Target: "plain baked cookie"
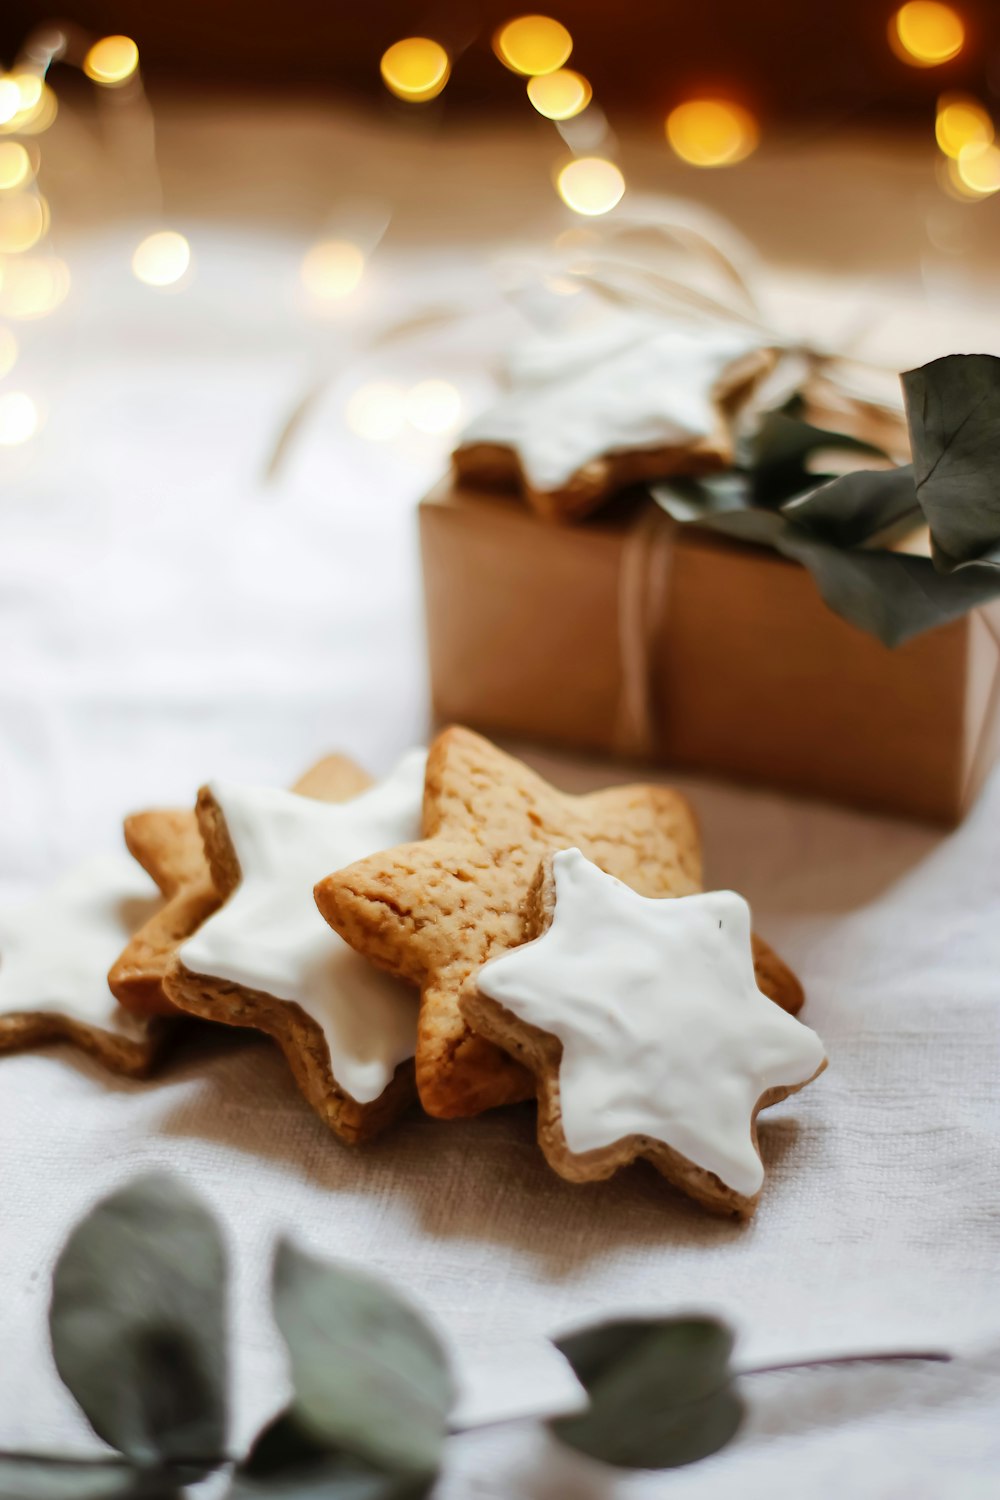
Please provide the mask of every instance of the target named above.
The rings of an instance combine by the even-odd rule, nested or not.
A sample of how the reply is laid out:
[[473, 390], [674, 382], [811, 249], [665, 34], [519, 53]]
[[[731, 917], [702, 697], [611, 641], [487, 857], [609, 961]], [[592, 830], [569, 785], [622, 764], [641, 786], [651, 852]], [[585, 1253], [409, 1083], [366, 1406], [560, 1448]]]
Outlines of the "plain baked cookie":
[[[533, 1096], [535, 1086], [529, 1073], [502, 1050], [476, 1034], [459, 1011], [459, 994], [470, 973], [497, 953], [522, 942], [523, 907], [542, 857], [574, 845], [601, 867], [646, 896], [682, 896], [701, 889], [701, 864], [698, 832], [686, 800], [674, 790], [637, 784], [576, 796], [560, 793], [522, 763], [467, 729], [452, 726], [435, 739], [428, 757], [423, 816], [424, 840], [378, 854], [331, 874], [316, 887], [316, 900], [325, 918], [354, 948], [391, 973], [419, 985], [422, 991], [416, 1062], [418, 1091], [425, 1111], [440, 1118], [464, 1116]], [[764, 943], [755, 947], [767, 977], [761, 981], [769, 994], [791, 1012], [803, 1003], [799, 982]]]
[[602, 1179], [641, 1156], [648, 1159], [671, 1183], [713, 1211], [749, 1218], [756, 1206], [764, 1177], [756, 1136], [756, 1114], [811, 1082], [827, 1064], [817, 1035], [770, 1002], [757, 987], [752, 960], [749, 910], [743, 898], [725, 890], [671, 899], [648, 899], [601, 871], [574, 848], [546, 858], [525, 907], [522, 945], [496, 957], [467, 979], [461, 994], [461, 1012], [473, 1026], [532, 1071], [538, 1092], [538, 1141], [553, 1170], [575, 1183]]

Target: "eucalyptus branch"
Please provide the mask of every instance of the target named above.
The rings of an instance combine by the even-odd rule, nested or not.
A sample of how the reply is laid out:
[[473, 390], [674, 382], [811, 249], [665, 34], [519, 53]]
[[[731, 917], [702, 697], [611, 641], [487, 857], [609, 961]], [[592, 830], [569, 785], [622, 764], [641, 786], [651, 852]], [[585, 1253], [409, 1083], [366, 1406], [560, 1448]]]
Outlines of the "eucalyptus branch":
[[898, 1351], [849, 1354], [790, 1361], [738, 1369], [733, 1373], [738, 1377], [832, 1366], [852, 1365], [862, 1363], [919, 1362], [951, 1362], [954, 1357], [951, 1353], [939, 1350], [931, 1351]]
[[[213, 1472], [228, 1471], [232, 1500], [315, 1496], [320, 1489], [378, 1500], [427, 1500], [451, 1436], [537, 1419], [527, 1413], [459, 1426], [453, 1416], [457, 1394], [447, 1350], [422, 1315], [387, 1284], [349, 1266], [321, 1262], [283, 1242], [276, 1253], [272, 1286], [274, 1317], [287, 1349], [293, 1393], [291, 1404], [260, 1433], [247, 1456], [226, 1453], [228, 1421], [227, 1259], [219, 1228], [210, 1212], [174, 1178], [143, 1177], [99, 1203], [73, 1231], [55, 1266], [49, 1330], [57, 1370], [97, 1435], [118, 1452], [78, 1457], [0, 1450], [0, 1500], [47, 1500], [51, 1493], [93, 1500], [95, 1481], [120, 1500], [175, 1500], [186, 1487]], [[741, 1369], [731, 1364], [734, 1334], [715, 1317], [662, 1317], [605, 1321], [554, 1341], [587, 1395], [583, 1410], [543, 1420], [557, 1440], [593, 1458], [624, 1468], [667, 1469], [698, 1461], [724, 1447], [738, 1431], [745, 1413], [739, 1377], [864, 1363], [945, 1362], [953, 1357], [944, 1350], [892, 1350], [785, 1361]]]

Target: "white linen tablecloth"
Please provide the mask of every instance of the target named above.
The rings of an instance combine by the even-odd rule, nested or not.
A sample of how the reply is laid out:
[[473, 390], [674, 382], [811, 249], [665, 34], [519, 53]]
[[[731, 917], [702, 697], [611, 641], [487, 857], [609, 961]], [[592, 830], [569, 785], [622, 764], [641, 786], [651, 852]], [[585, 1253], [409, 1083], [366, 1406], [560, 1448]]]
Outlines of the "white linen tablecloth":
[[[704, 829], [710, 881], [747, 894], [758, 926], [804, 977], [809, 1019], [827, 1042], [831, 1067], [815, 1087], [769, 1112], [761, 1132], [768, 1177], [758, 1217], [746, 1227], [709, 1218], [641, 1168], [583, 1189], [558, 1180], [537, 1152], [528, 1108], [449, 1125], [414, 1116], [367, 1150], [344, 1149], [307, 1109], [271, 1045], [234, 1032], [189, 1038], [151, 1083], [121, 1082], [66, 1047], [0, 1059], [0, 1447], [74, 1448], [93, 1443], [53, 1370], [45, 1333], [49, 1270], [68, 1228], [98, 1196], [153, 1167], [180, 1172], [222, 1215], [234, 1263], [234, 1447], [242, 1448], [285, 1396], [283, 1359], [265, 1302], [270, 1249], [276, 1233], [390, 1276], [436, 1318], [456, 1352], [467, 1419], [565, 1406], [575, 1386], [546, 1336], [620, 1310], [715, 1308], [738, 1326], [740, 1364], [871, 1349], [950, 1349], [953, 1364], [872, 1366], [746, 1378], [746, 1429], [724, 1454], [676, 1474], [620, 1476], [559, 1450], [530, 1422], [455, 1439], [440, 1490], [443, 1500], [742, 1496], [993, 1497], [1000, 1472], [1000, 1197], [1000, 781], [995, 778], [963, 828], [951, 834], [684, 777]], [[367, 443], [345, 427], [342, 405], [360, 379], [448, 377], [474, 405], [485, 389], [483, 327], [371, 356], [350, 319], [317, 324], [293, 301], [299, 243], [204, 226], [192, 234], [199, 275], [186, 293], [158, 296], [128, 279], [125, 230], [72, 245], [73, 297], [53, 319], [26, 329], [19, 385], [44, 393], [48, 422], [34, 442], [2, 454], [0, 497], [0, 896], [27, 896], [76, 858], [119, 846], [121, 815], [142, 806], [185, 804], [211, 774], [284, 784], [324, 751], [343, 748], [377, 772], [428, 728], [413, 502], [440, 470], [446, 439]], [[371, 296], [481, 296], [485, 256], [390, 265]], [[262, 476], [284, 418], [319, 371], [337, 367], [270, 484]], [[537, 756], [539, 768], [574, 789], [601, 781], [601, 769]]]

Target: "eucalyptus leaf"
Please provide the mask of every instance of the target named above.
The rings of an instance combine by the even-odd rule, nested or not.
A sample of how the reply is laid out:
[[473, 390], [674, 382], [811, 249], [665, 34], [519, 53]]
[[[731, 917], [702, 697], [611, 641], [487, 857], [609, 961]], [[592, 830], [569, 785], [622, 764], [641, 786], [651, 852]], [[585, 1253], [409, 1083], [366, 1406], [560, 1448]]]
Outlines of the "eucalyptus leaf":
[[167, 1464], [183, 1466], [186, 1483], [221, 1463], [226, 1441], [227, 1366], [226, 1265], [220, 1234], [211, 1216], [180, 1181], [159, 1175], [143, 1177], [99, 1203], [71, 1234], [54, 1271], [50, 1316], [51, 1343], [58, 1371], [98, 1435], [138, 1465], [150, 1467]]
[[781, 515], [840, 548], [856, 548], [909, 522], [910, 529], [922, 522], [911, 465], [888, 470], [864, 470], [838, 477], [786, 501], [781, 508]]
[[144, 1473], [120, 1462], [92, 1462], [41, 1456], [33, 1457], [0, 1455], [0, 1500], [175, 1500], [180, 1495], [177, 1486], [163, 1476]]
[[976, 562], [1000, 567], [1000, 358], [985, 354], [948, 356], [902, 375], [911, 441], [917, 495], [931, 530], [936, 565], [945, 572]]
[[289, 1412], [281, 1415], [260, 1434], [247, 1460], [236, 1470], [228, 1500], [423, 1500], [433, 1486], [435, 1476], [414, 1476], [390, 1474], [362, 1460], [328, 1449], [308, 1436]]
[[690, 1318], [611, 1321], [555, 1341], [589, 1395], [589, 1408], [583, 1413], [551, 1420], [550, 1427], [559, 1440], [592, 1457], [620, 1467], [658, 1469], [681, 1467], [711, 1455], [731, 1440], [742, 1421], [743, 1407], [734, 1387], [729, 1361], [733, 1343], [731, 1331], [713, 1318]]
[[[826, 604], [832, 611], [891, 646], [896, 646], [926, 630], [939, 626], [996, 597], [1000, 591], [1000, 575], [985, 564], [968, 566], [951, 574], [942, 574], [929, 559], [875, 548], [843, 547], [824, 539], [812, 529], [789, 518], [797, 508], [787, 505], [776, 511], [759, 508], [711, 509], [709, 500], [700, 511], [691, 483], [682, 487], [662, 482], [650, 489], [654, 499], [674, 519], [685, 524], [695, 523], [733, 540], [771, 548], [809, 569]], [[834, 508], [840, 495], [846, 515], [869, 507], [868, 480], [892, 480], [891, 471], [883, 475], [864, 472], [842, 476], [823, 487], [822, 505]], [[895, 501], [889, 485], [883, 517]]]
[[764, 413], [757, 429], [743, 445], [740, 467], [746, 470], [750, 485], [750, 504], [773, 507], [800, 493], [820, 477], [809, 468], [809, 460], [821, 453], [840, 451], [884, 457], [884, 452], [876, 446], [852, 436], [817, 427], [787, 410]]
[[454, 1402], [454, 1388], [445, 1353], [433, 1329], [388, 1286], [351, 1268], [314, 1259], [285, 1242], [279, 1246], [274, 1270], [274, 1307], [276, 1320], [288, 1347], [294, 1395], [288, 1416], [303, 1433], [331, 1452], [361, 1460], [389, 1474], [427, 1479], [439, 1468], [448, 1417]]
[[[787, 413], [769, 413], [742, 457], [746, 467], [697, 480], [661, 482], [650, 489], [654, 499], [677, 522], [701, 526], [735, 540], [769, 547], [808, 568], [829, 608], [892, 647], [1000, 596], [1000, 357], [952, 355], [902, 376], [914, 461], [912, 466], [858, 471], [817, 483], [806, 467], [806, 458], [822, 445], [864, 449], [867, 445], [814, 428]], [[891, 550], [891, 539], [926, 522], [931, 531], [932, 559]]]

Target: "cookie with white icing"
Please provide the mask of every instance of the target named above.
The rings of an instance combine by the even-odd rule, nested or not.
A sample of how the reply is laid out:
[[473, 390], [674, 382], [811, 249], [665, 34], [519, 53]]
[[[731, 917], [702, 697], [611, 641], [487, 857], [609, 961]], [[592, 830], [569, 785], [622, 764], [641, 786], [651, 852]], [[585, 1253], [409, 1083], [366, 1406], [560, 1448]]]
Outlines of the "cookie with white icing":
[[[177, 1014], [177, 1009], [164, 990], [164, 978], [179, 948], [219, 906], [224, 897], [212, 878], [195, 810], [149, 810], [126, 817], [123, 831], [128, 850], [157, 885], [166, 900], [130, 940], [108, 974], [109, 987], [122, 1006], [136, 1015]], [[346, 757], [331, 754], [312, 767], [293, 787], [298, 794], [337, 803], [359, 794], [371, 784], [371, 777]]]
[[88, 1052], [112, 1070], [131, 1076], [145, 1076], [155, 1064], [169, 1039], [170, 1021], [131, 1015], [114, 998], [107, 983], [107, 971], [124, 943], [163, 903], [150, 879], [126, 855], [100, 855], [71, 870], [35, 901], [0, 914], [0, 1052], [26, 1048], [53, 1041], [67, 1041]]
[[733, 457], [732, 414], [773, 363], [773, 355], [752, 332], [694, 324], [671, 324], [624, 315], [606, 318], [594, 329], [536, 339], [523, 352], [510, 391], [466, 428], [452, 458], [457, 479], [468, 483], [518, 489], [543, 518], [567, 521], [584, 516], [628, 485], [671, 475], [697, 475], [725, 468]]
[[756, 1113], [810, 1083], [827, 1066], [823, 1046], [816, 1034], [772, 1003], [757, 987], [752, 957], [749, 908], [741, 896], [722, 890], [661, 900], [642, 896], [586, 859], [578, 849], [566, 849], [545, 860], [525, 912], [524, 944], [490, 960], [465, 984], [460, 1003], [469, 1023], [529, 1068], [537, 1080], [539, 1142], [553, 1169], [571, 1181], [601, 1180], [638, 1157], [645, 1157], [674, 1185], [714, 1211], [748, 1217], [756, 1207], [764, 1177], [756, 1136]]
[[206, 1018], [262, 1030], [279, 1042], [305, 1098], [336, 1134], [352, 1144], [373, 1137], [414, 1100], [413, 1063], [417, 1016], [416, 996], [409, 987], [383, 975], [332, 932], [316, 908], [312, 887], [326, 872], [419, 832], [426, 753], [412, 750], [385, 780], [343, 803], [327, 804], [294, 792], [213, 782], [199, 793], [197, 815], [212, 876], [224, 902], [179, 949], [165, 975], [166, 993], [181, 1009]]
[[[454, 725], [436, 737], [427, 760], [422, 840], [385, 851], [333, 872], [316, 887], [316, 901], [327, 920], [355, 949], [392, 974], [422, 987], [416, 1066], [421, 1103], [428, 1113], [443, 1118], [467, 1116], [533, 1096], [533, 1078], [506, 1053], [476, 1033], [460, 1012], [459, 995], [466, 978], [488, 958], [523, 941], [521, 911], [543, 857], [574, 844], [607, 871], [649, 896], [682, 896], [701, 889], [700, 843], [696, 824], [686, 800], [674, 789], [652, 785], [616, 786], [577, 797], [560, 792], [524, 764], [470, 730]], [[802, 1006], [802, 990], [794, 975], [764, 943], [754, 939], [762, 987], [791, 1012]]]

